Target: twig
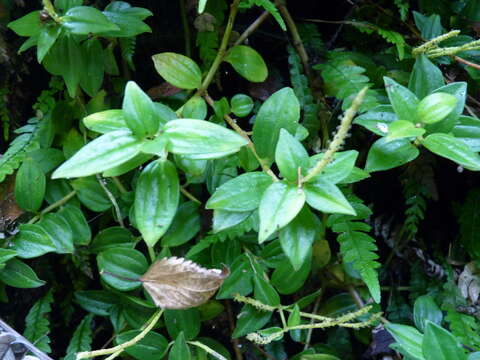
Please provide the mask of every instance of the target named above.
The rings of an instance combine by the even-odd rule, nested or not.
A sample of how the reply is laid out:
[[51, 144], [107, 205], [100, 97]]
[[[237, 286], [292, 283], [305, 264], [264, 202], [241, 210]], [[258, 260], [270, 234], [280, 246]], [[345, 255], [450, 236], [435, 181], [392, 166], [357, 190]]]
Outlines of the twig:
[[247, 38], [249, 36], [267, 19], [270, 14], [268, 11], [264, 11], [248, 28], [244, 31], [236, 41], [233, 46], [236, 46], [242, 44]]
[[310, 80], [312, 75], [309, 65], [309, 58], [304, 46], [301, 38], [299, 34], [298, 29], [286, 6], [286, 0], [281, 1], [277, 0], [276, 3], [277, 7], [281, 13], [290, 32], [292, 36], [293, 40], [293, 44], [302, 62], [303, 67], [305, 73]]
[[[309, 348], [312, 334], [313, 333], [313, 329], [309, 329], [308, 328], [305, 342], [304, 351], [305, 351]], [[315, 314], [318, 310], [319, 305], [322, 298], [322, 294], [320, 293], [315, 302], [314, 305], [312, 313]], [[314, 320], [312, 318], [310, 321], [311, 325], [312, 324]]]
[[466, 65], [476, 69], [479, 70], [480, 70], [480, 65], [466, 60], [458, 56], [454, 56], [454, 59], [458, 62]]
[[63, 205], [67, 202], [74, 196], [76, 195], [76, 191], [74, 190], [69, 193], [59, 200], [50, 205], [41, 211], [39, 215], [34, 216], [33, 218], [28, 221], [28, 224], [32, 224], [39, 220], [42, 216]]
[[206, 76], [199, 89], [197, 90], [196, 95], [200, 95], [205, 92], [212, 81], [218, 69], [226, 54], [226, 51], [230, 37], [232, 31], [235, 18], [238, 11], [238, 7], [240, 0], [234, 0], [230, 7], [230, 13], [224, 34], [221, 43], [220, 47], [214, 60]]
[[327, 150], [324, 155], [302, 180], [303, 183], [307, 182], [322, 172], [325, 167], [329, 164], [335, 154], [343, 143], [350, 128], [351, 123], [363, 100], [368, 89], [368, 87], [364, 87], [356, 96], [353, 101], [351, 105], [347, 110], [341, 121], [340, 127], [338, 131], [335, 135]]
[[[229, 322], [230, 330], [232, 334], [235, 329], [235, 324], [233, 319], [233, 315], [231, 307], [230, 302], [231, 301], [227, 300], [225, 302]], [[233, 344], [235, 355], [236, 360], [243, 360], [243, 356], [241, 351], [240, 350], [240, 346], [238, 338], [231, 338], [231, 341]]]
[[117, 202], [115, 198], [111, 192], [110, 192], [105, 183], [105, 179], [103, 179], [98, 173], [96, 176], [99, 183], [102, 188], [107, 195], [111, 202], [114, 208], [117, 217], [117, 221], [118, 221], [121, 227], [125, 228], [125, 225], [124, 225], [122, 216], [121, 211]]
[[148, 321], [144, 326], [142, 331], [136, 336], [130, 340], [126, 342], [111, 348], [77, 353], [76, 360], [96, 357], [98, 356], [114, 354], [120, 351], [121, 352], [128, 347], [133, 346], [144, 338], [148, 332], [152, 330], [162, 315], [163, 313], [163, 309], [159, 309]]
[[[244, 130], [227, 114], [225, 114], [224, 117], [225, 120], [236, 132], [247, 140], [247, 146], [252, 152], [252, 153], [259, 163], [263, 171], [267, 174], [275, 181], [279, 180], [270, 168], [258, 154], [254, 145], [250, 138]], [[214, 100], [205, 92], [203, 96], [208, 104], [213, 107], [214, 105]]]

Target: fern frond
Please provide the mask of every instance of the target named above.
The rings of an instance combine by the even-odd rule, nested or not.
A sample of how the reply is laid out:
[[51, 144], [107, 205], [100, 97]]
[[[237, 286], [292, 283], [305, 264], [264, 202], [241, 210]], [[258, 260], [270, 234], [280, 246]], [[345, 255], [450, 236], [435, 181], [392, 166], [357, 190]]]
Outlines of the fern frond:
[[[326, 95], [335, 97], [343, 102], [342, 107], [343, 111], [349, 108], [354, 97], [366, 86], [372, 86], [370, 80], [365, 74], [365, 68], [356, 65], [355, 63], [344, 56], [336, 56], [343, 54], [333, 52], [329, 55], [329, 59], [326, 63], [313, 66], [313, 68], [320, 71], [325, 84], [325, 91]], [[374, 107], [379, 105], [377, 98], [377, 92], [369, 88], [366, 94], [363, 102], [360, 108], [361, 111], [366, 111]]]
[[318, 113], [319, 107], [315, 102], [306, 76], [302, 72], [302, 66], [300, 58], [294, 49], [289, 45], [287, 48], [289, 55], [288, 59], [289, 63], [290, 77], [295, 94], [300, 102], [301, 108], [303, 111], [303, 125], [308, 131], [310, 135], [316, 135], [320, 128], [320, 123], [318, 119]]
[[401, 20], [404, 21], [406, 20], [408, 12], [410, 5], [408, 1], [409, 0], [394, 0], [394, 2], [397, 7], [399, 11]]
[[301, 23], [297, 25], [299, 34], [305, 46], [310, 49], [314, 51], [316, 55], [320, 55], [325, 53], [326, 51], [325, 43], [323, 41], [316, 25], [311, 23]]
[[36, 120], [36, 122], [25, 126], [15, 131], [21, 134], [11, 142], [7, 150], [0, 159], [0, 182], [3, 182], [6, 176], [12, 174], [20, 165], [28, 152], [39, 148], [39, 144], [37, 140], [37, 134], [40, 127], [40, 122]]
[[53, 300], [52, 292], [50, 290], [45, 296], [37, 301], [28, 312], [26, 319], [26, 328], [24, 333], [24, 337], [31, 341], [40, 350], [47, 353], [51, 352], [49, 335], [50, 329], [50, 322], [48, 316], [51, 310], [51, 304]]
[[87, 351], [91, 350], [92, 337], [92, 333], [91, 324], [93, 318], [93, 314], [88, 314], [90, 315], [85, 316], [81, 322], [76, 329], [71, 339], [67, 349], [67, 353], [64, 360], [75, 360], [77, 352]]
[[243, 0], [240, 4], [239, 8], [250, 8], [254, 6], [255, 5], [261, 7], [265, 10], [267, 11], [273, 16], [280, 26], [282, 30], [286, 31], [286, 26], [284, 21], [275, 5], [269, 0]]
[[450, 330], [459, 340], [460, 342], [477, 350], [480, 350], [480, 325], [478, 321], [472, 316], [460, 313], [454, 310], [448, 310], [445, 319], [449, 324]]
[[371, 227], [366, 223], [358, 221], [367, 218], [371, 213], [370, 209], [360, 202], [352, 202], [358, 199], [350, 200], [357, 213], [357, 216], [341, 215], [330, 215], [326, 224], [330, 226], [333, 232], [338, 233], [337, 240], [340, 244], [340, 251], [345, 262], [351, 262], [354, 269], [358, 271], [363, 280], [367, 286], [374, 300], [378, 303], [381, 296], [378, 275], [376, 269], [381, 266], [376, 260], [379, 256], [375, 253], [377, 247], [373, 238], [367, 234]]
[[370, 34], [375, 33], [379, 35], [386, 41], [391, 44], [395, 45], [399, 56], [399, 59], [402, 60], [404, 56], [404, 52], [406, 43], [403, 37], [400, 33], [394, 31], [381, 28], [373, 24], [365, 22], [355, 22], [351, 24], [353, 24], [359, 31], [363, 33]]
[[468, 193], [465, 201], [457, 215], [460, 227], [460, 241], [471, 256], [473, 258], [480, 258], [480, 250], [478, 244], [479, 239], [478, 235], [480, 230], [480, 219], [478, 215], [480, 212], [480, 189], [478, 188], [472, 190]]
[[122, 58], [126, 61], [130, 68], [135, 71], [135, 66], [133, 62], [133, 57], [135, 53], [136, 47], [136, 37], [126, 37], [122, 38], [119, 38], [119, 40], [121, 51]]
[[214, 60], [216, 56], [219, 45], [219, 36], [217, 31], [199, 31], [197, 35], [196, 44], [199, 50], [199, 55], [202, 62], [202, 67], [206, 69], [210, 67]]

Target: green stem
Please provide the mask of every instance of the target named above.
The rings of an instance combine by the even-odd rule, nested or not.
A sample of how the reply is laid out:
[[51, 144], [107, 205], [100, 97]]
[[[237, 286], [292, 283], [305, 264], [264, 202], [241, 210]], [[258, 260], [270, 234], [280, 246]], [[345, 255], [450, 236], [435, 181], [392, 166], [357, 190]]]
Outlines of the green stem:
[[125, 228], [125, 226], [123, 222], [122, 214], [119, 206], [114, 196], [110, 191], [104, 182], [104, 180], [98, 173], [97, 176], [97, 180], [109, 199], [113, 206], [116, 214], [118, 223], [121, 227]]
[[55, 22], [60, 23], [62, 22], [61, 19], [56, 12], [51, 0], [43, 0], [43, 5], [45, 10], [46, 10], [49, 15]]
[[145, 337], [148, 332], [150, 332], [157, 323], [163, 313], [163, 309], [159, 309], [147, 322], [144, 326], [142, 331], [136, 336], [130, 340], [117, 346], [111, 348], [77, 353], [76, 360], [96, 357], [98, 356], [114, 354], [118, 352], [122, 353], [121, 352], [128, 347], [132, 346], [136, 344]]
[[333, 158], [334, 154], [339, 150], [343, 143], [347, 135], [351, 125], [351, 123], [363, 100], [368, 89], [368, 87], [364, 87], [357, 95], [349, 108], [345, 113], [344, 117], [342, 118], [339, 130], [338, 130], [324, 155], [302, 180], [302, 183], [306, 183], [316, 176], [320, 174], [326, 166], [330, 163]]
[[155, 251], [153, 246], [147, 246], [148, 248], [148, 252], [152, 263], [156, 260], [156, 256]]
[[34, 216], [33, 218], [29, 220], [28, 224], [32, 224], [39, 220], [42, 216], [63, 205], [67, 202], [74, 196], [76, 195], [76, 191], [75, 192], [75, 189], [59, 200], [50, 205], [41, 211], [39, 215]]
[[115, 185], [122, 194], [124, 194], [128, 193], [128, 190], [127, 190], [119, 179], [118, 177], [111, 177], [112, 180]]
[[182, 24], [184, 32], [185, 49], [185, 53], [187, 57], [191, 57], [191, 35], [186, 13], [185, 0], [179, 0], [180, 9]]
[[228, 45], [231, 33], [232, 32], [235, 18], [238, 11], [238, 7], [240, 0], [234, 0], [230, 7], [230, 13], [229, 17], [219, 50], [218, 49], [217, 55], [208, 72], [204, 80], [201, 85], [196, 94], [199, 95], [203, 94], [213, 80], [216, 73], [218, 69], [226, 54], [226, 50]]

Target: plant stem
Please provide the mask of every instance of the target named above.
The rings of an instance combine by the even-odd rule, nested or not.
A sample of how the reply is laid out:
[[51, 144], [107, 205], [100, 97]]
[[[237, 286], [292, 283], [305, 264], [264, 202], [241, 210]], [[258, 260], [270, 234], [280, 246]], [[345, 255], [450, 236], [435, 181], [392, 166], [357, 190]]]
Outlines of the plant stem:
[[97, 176], [97, 180], [104, 191], [107, 195], [114, 208], [117, 218], [117, 220], [119, 224], [122, 228], [125, 228], [125, 225], [124, 225], [121, 211], [115, 197], [114, 196], [109, 190], [104, 182], [105, 180], [98, 173]]
[[46, 10], [49, 15], [55, 22], [60, 23], [62, 22], [61, 19], [56, 12], [51, 0], [42, 0], [45, 11]]
[[99, 356], [113, 354], [117, 352], [121, 352], [128, 347], [133, 346], [145, 337], [148, 332], [152, 330], [162, 315], [163, 313], [163, 309], [159, 309], [147, 322], [143, 327], [143, 330], [136, 336], [130, 340], [124, 343], [117, 346], [111, 348], [98, 350], [94, 351], [89, 351], [77, 353], [76, 360], [91, 358]]
[[124, 194], [128, 193], [127, 189], [124, 186], [118, 177], [114, 176], [115, 177], [111, 177], [112, 180], [115, 185], [122, 194]]
[[454, 59], [458, 62], [466, 65], [469, 66], [478, 70], [480, 70], [480, 65], [466, 60], [460, 57], [456, 56], [454, 56]]
[[327, 150], [324, 155], [302, 180], [302, 183], [306, 183], [314, 177], [320, 174], [323, 170], [332, 160], [334, 155], [339, 149], [343, 143], [347, 135], [350, 128], [351, 123], [363, 100], [368, 89], [368, 87], [364, 87], [356, 96], [351, 105], [347, 110], [341, 121], [340, 127], [338, 131], [335, 135]]
[[230, 7], [230, 13], [224, 34], [222, 39], [221, 44], [216, 57], [209, 70], [204, 80], [201, 85], [196, 94], [199, 95], [203, 94], [207, 89], [211, 82], [212, 82], [217, 70], [224, 58], [228, 44], [230, 36], [232, 31], [235, 18], [238, 11], [238, 7], [240, 0], [234, 0]]
[[[263, 159], [261, 159], [256, 150], [255, 146], [245, 131], [227, 114], [225, 114], [224, 117], [225, 120], [236, 132], [247, 140], [247, 146], [252, 152], [252, 153], [259, 163], [263, 171], [267, 174], [275, 181], [279, 180], [277, 177]], [[208, 104], [213, 107], [214, 105], [214, 100], [205, 92], [203, 96]]]
[[188, 344], [196, 346], [202, 349], [207, 352], [207, 353], [220, 360], [227, 360], [224, 356], [215, 351], [206, 345], [198, 341], [188, 341]]
[[264, 11], [249, 27], [245, 30], [235, 42], [233, 46], [236, 46], [242, 44], [247, 38], [249, 36], [267, 19], [270, 14], [268, 11]]
[[[227, 311], [227, 314], [229, 322], [230, 330], [232, 334], [235, 329], [235, 325], [232, 311], [230, 303], [230, 301], [226, 299], [225, 303]], [[239, 339], [237, 338], [231, 338], [231, 340], [234, 350], [236, 360], [243, 360], [243, 356], [240, 348]]]
[[50, 205], [41, 211], [39, 215], [34, 216], [33, 218], [28, 221], [28, 224], [32, 224], [39, 220], [42, 216], [63, 205], [67, 202], [74, 196], [76, 195], [76, 191], [74, 190], [69, 193], [59, 200]]
[[186, 197], [194, 202], [199, 203], [197, 204], [201, 204], [203, 203], [199, 200], [192, 194], [188, 191], [187, 191], [183, 185], [182, 187], [181, 185], [180, 190]]
[[284, 20], [292, 36], [293, 40], [293, 44], [302, 62], [303, 67], [308, 79], [311, 80], [311, 71], [309, 65], [309, 58], [302, 41], [295, 23], [293, 19], [286, 6], [286, 0], [277, 0], [276, 3], [277, 7], [281, 13]]
[[155, 251], [153, 246], [147, 246], [148, 248], [148, 252], [152, 263], [156, 260], [156, 256]]

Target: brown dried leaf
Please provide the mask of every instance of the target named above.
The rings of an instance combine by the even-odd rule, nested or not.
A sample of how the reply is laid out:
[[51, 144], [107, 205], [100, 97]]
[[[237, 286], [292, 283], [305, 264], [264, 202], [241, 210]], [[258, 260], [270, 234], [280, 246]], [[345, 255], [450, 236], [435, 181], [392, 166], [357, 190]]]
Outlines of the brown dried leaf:
[[229, 274], [229, 270], [225, 266], [222, 270], [216, 269], [207, 269], [183, 258], [172, 257], [168, 258], [164, 258], [154, 263], [144, 275], [140, 279], [143, 285], [154, 301], [157, 306], [166, 309], [185, 309], [198, 306], [206, 302], [215, 292], [219, 288], [223, 281]]
[[463, 271], [459, 276], [457, 285], [463, 297], [469, 300], [472, 304], [476, 304], [478, 302], [480, 295], [480, 278], [478, 275], [478, 271], [474, 262], [470, 262], [465, 266]]

